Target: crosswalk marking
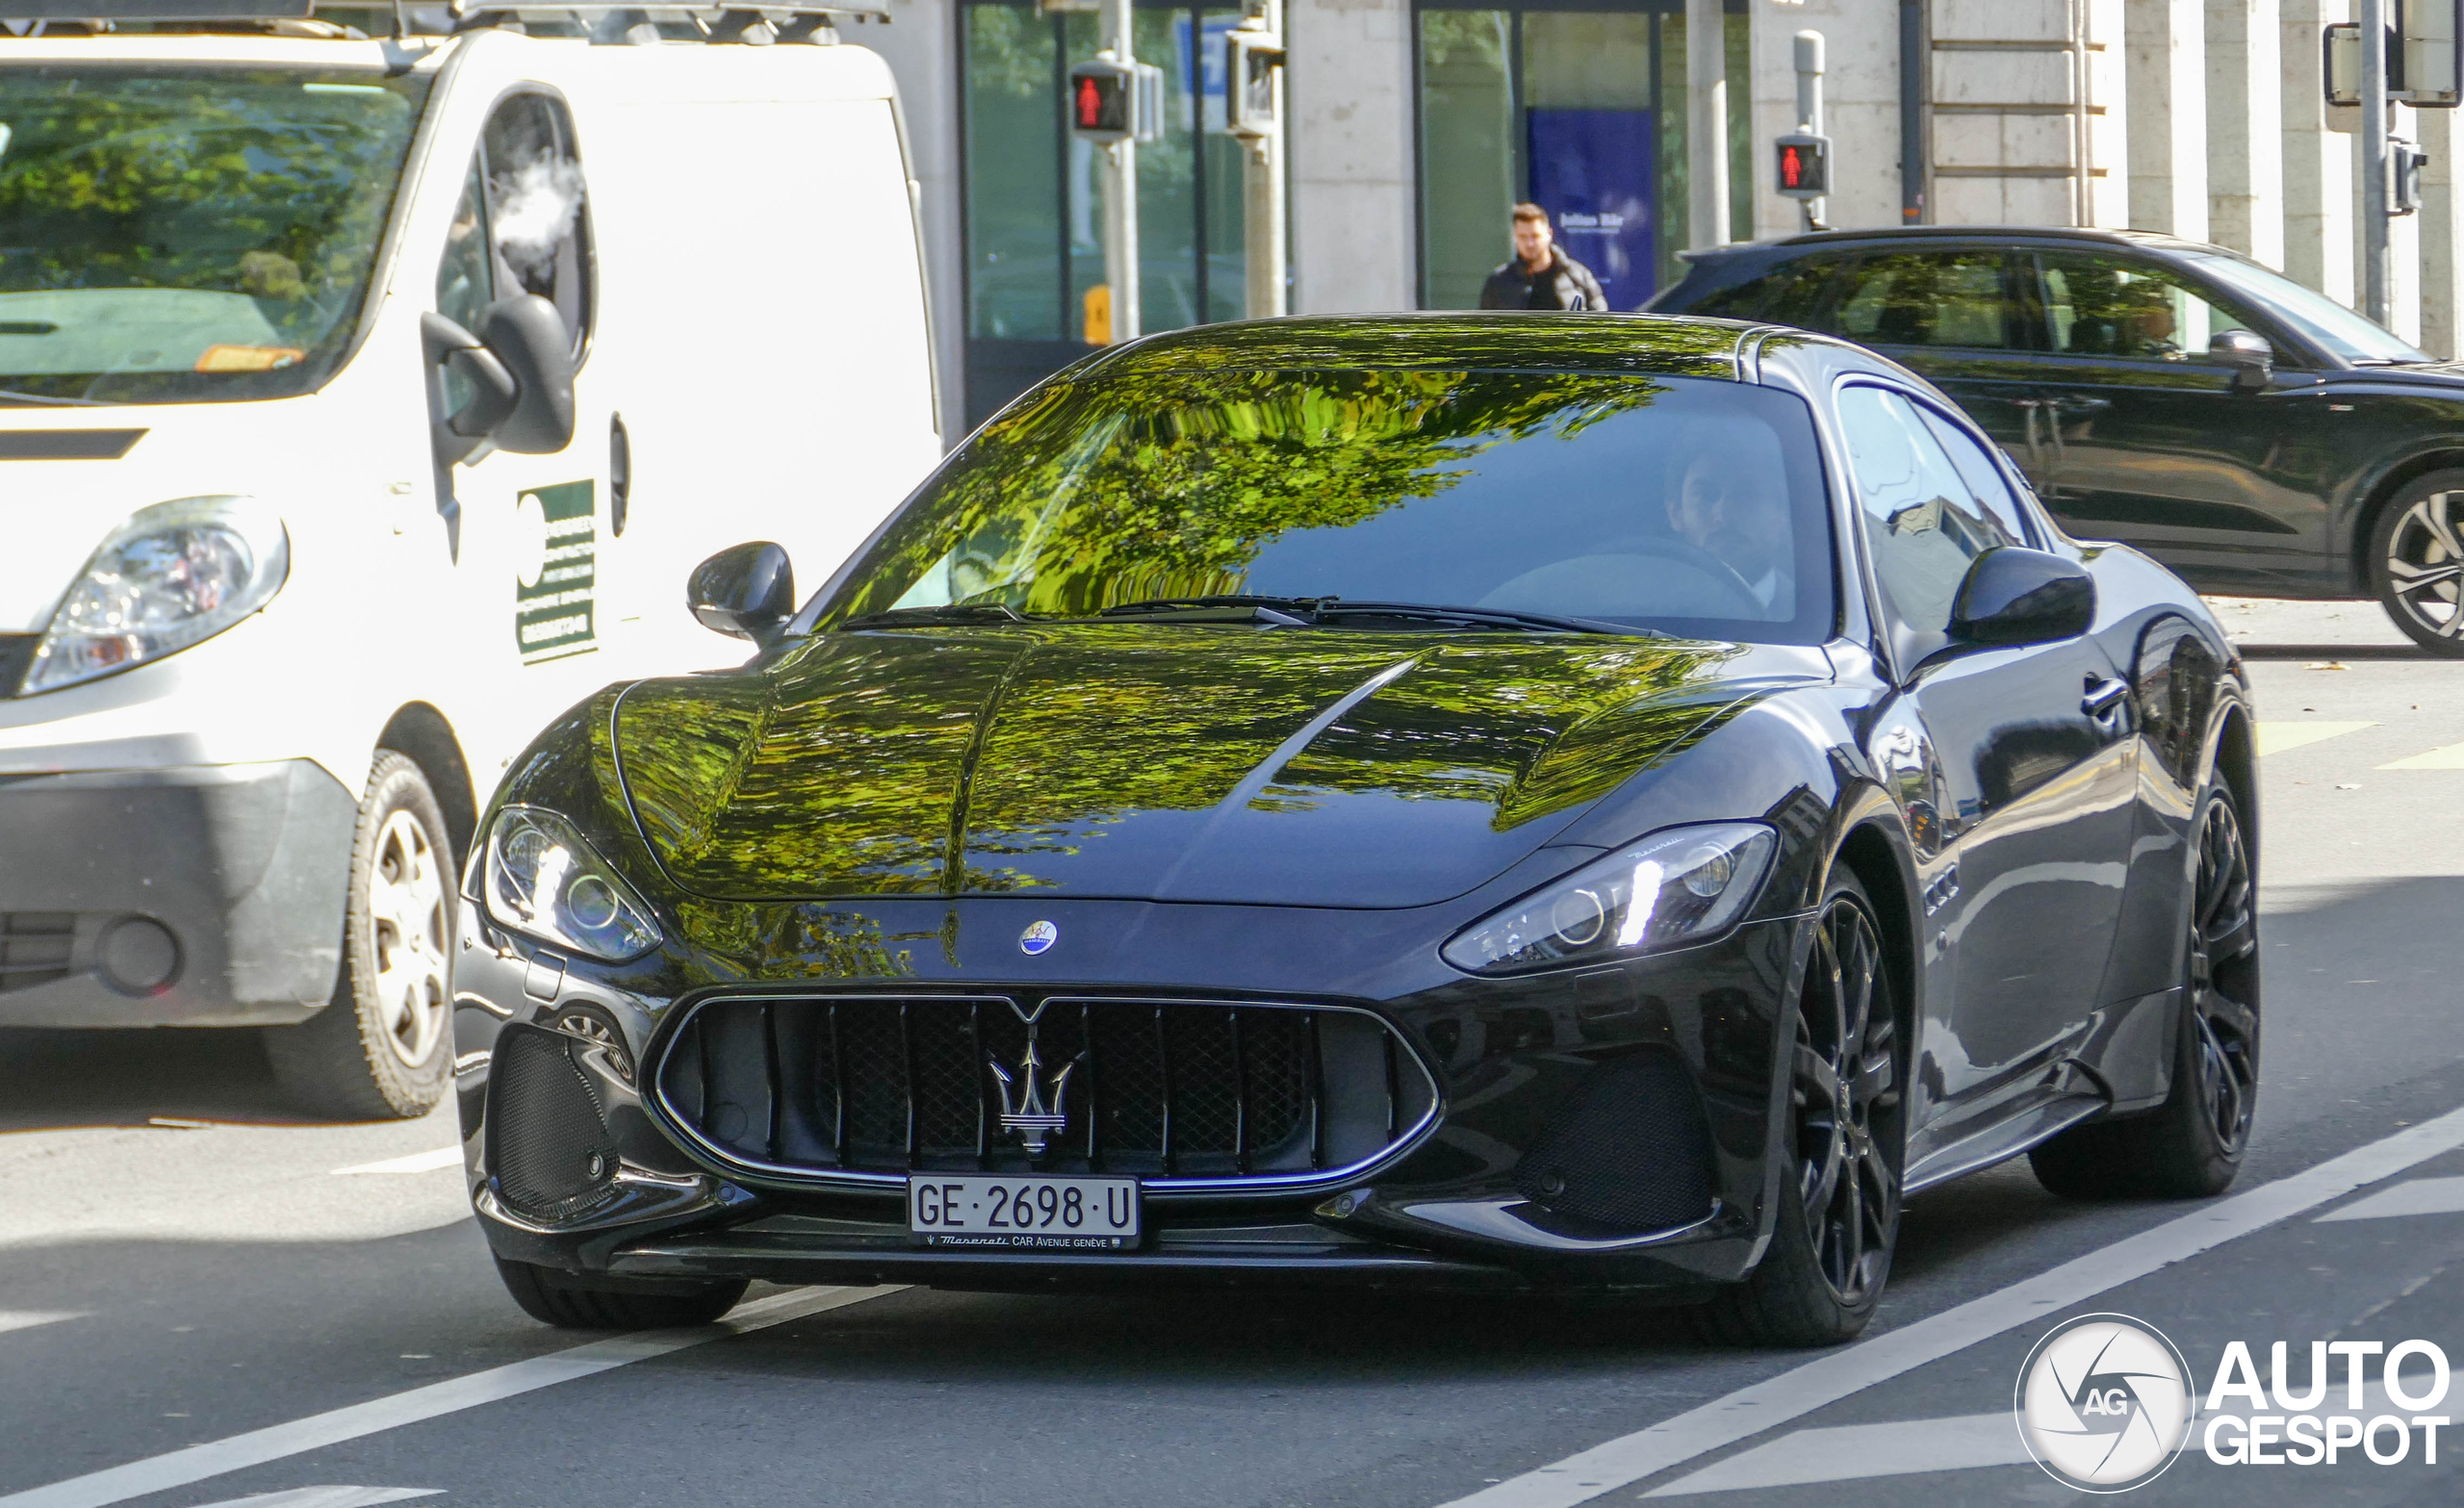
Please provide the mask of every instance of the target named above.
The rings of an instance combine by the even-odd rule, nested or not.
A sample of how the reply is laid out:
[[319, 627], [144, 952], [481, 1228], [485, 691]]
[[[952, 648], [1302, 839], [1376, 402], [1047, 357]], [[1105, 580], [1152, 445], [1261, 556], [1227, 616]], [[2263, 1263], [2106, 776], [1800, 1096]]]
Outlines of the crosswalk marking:
[[2464, 1212], [2464, 1176], [2410, 1180], [2317, 1217], [2315, 1223]]
[[38, 1327], [70, 1319], [85, 1317], [82, 1312], [18, 1311], [0, 1310], [0, 1333]]
[[[2423, 754], [2377, 766], [2379, 770], [2464, 770], [2464, 743], [2438, 748]], [[2262, 725], [2262, 743], [2265, 735]]]
[[1990, 1414], [1802, 1430], [1779, 1438], [1644, 1495], [1650, 1498], [1776, 1488], [1923, 1472], [2027, 1464], [2030, 1457], [2018, 1435], [2011, 1409]]
[[2363, 730], [2377, 726], [2374, 722], [2347, 722], [2329, 721], [2308, 722], [2262, 721], [2257, 725], [2258, 754], [2265, 756]]
[[333, 1169], [334, 1175], [387, 1174], [410, 1174], [462, 1166], [464, 1154], [458, 1145], [442, 1148], [389, 1160]]

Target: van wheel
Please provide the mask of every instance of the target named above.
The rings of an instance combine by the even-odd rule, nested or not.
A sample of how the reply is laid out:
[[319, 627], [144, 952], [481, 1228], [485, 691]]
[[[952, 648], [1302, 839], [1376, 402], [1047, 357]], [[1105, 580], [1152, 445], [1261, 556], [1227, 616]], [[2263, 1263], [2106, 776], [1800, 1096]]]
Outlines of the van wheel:
[[1772, 1346], [1820, 1346], [1852, 1340], [1870, 1322], [1885, 1287], [1898, 1231], [1904, 1137], [1896, 1015], [1874, 908], [1862, 885], [1844, 866], [1835, 872], [1825, 898], [1815, 949], [1791, 1024], [1786, 1143], [1775, 1151], [1784, 1162], [1772, 1242], [1748, 1280], [1720, 1291], [1700, 1313], [1705, 1328], [1719, 1342]]
[[654, 1291], [596, 1286], [554, 1269], [499, 1258], [495, 1264], [510, 1296], [531, 1317], [560, 1328], [589, 1330], [637, 1330], [694, 1327], [717, 1321], [739, 1302], [749, 1284], [744, 1279], [661, 1282]]
[[299, 1108], [339, 1119], [414, 1118], [425, 1113], [443, 1098], [450, 1067], [450, 948], [455, 933], [455, 881], [442, 810], [417, 764], [398, 753], [379, 751], [359, 813], [347, 890], [342, 967], [332, 1001], [304, 1024], [265, 1029], [265, 1051], [283, 1091]]
[[2369, 580], [2377, 600], [2398, 627], [2421, 646], [2441, 656], [2464, 657], [2464, 471], [2441, 471], [2418, 478], [2391, 498], [2374, 520], [2369, 544]]
[[2065, 1197], [2104, 1198], [2142, 1194], [2169, 1198], [2204, 1198], [2222, 1192], [2235, 1179], [2249, 1139], [2257, 1093], [2260, 1029], [2256, 896], [2247, 843], [2230, 791], [2220, 782], [2205, 792], [2194, 830], [2197, 853], [2169, 1097], [2155, 1112], [2113, 1121], [2095, 1121], [2063, 1133], [2030, 1152], [2032, 1167], [2043, 1188]]

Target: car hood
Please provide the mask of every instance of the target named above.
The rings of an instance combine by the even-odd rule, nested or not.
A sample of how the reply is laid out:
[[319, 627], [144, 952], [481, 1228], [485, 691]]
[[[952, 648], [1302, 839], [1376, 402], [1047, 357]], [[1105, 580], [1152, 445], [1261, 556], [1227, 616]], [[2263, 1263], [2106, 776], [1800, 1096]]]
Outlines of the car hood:
[[1366, 907], [1427, 905], [1473, 889], [1529, 855], [1601, 796], [1694, 739], [1773, 675], [1793, 683], [1828, 672], [1819, 652], [1630, 637], [1407, 634], [1093, 624], [825, 634], [745, 671], [643, 682], [626, 691], [615, 714], [614, 739], [627, 797], [659, 862], [684, 890], [732, 901], [1008, 893]]

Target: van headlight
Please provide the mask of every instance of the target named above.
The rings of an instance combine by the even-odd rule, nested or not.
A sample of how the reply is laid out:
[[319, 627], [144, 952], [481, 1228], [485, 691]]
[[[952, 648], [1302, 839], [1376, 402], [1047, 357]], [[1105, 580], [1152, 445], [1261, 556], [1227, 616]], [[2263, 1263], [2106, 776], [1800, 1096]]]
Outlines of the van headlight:
[[77, 684], [155, 660], [220, 633], [264, 607], [288, 579], [288, 534], [274, 511], [252, 498], [200, 497], [156, 504], [137, 512], [105, 539], [56, 611], [23, 677], [20, 694], [33, 694]]
[[1469, 927], [1445, 945], [1441, 956], [1455, 968], [1477, 974], [1501, 974], [1572, 965], [1655, 951], [1712, 938], [1737, 919], [1758, 890], [1777, 842], [1773, 830], [1758, 824], [1729, 823], [1668, 829], [1597, 861]]
[[565, 818], [540, 807], [507, 806], [500, 811], [490, 829], [478, 877], [480, 896], [489, 915], [500, 925], [592, 957], [614, 962], [633, 958], [657, 945], [662, 936], [646, 903], [588, 844]]

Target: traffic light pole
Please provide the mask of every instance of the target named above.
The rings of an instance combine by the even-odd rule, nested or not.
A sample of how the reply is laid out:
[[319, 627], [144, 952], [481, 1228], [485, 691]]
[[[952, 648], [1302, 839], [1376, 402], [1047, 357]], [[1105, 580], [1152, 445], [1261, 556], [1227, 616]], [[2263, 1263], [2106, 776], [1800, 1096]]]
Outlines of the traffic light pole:
[[2389, 83], [2387, 67], [2387, 0], [2359, 0], [2363, 248], [2364, 315], [2384, 327], [2392, 321], [2389, 179]]
[[[1820, 31], [1807, 30], [1796, 33], [1793, 38], [1793, 58], [1797, 79], [1799, 130], [1807, 135], [1818, 137], [1825, 135], [1823, 113], [1823, 78], [1825, 70], [1825, 38]], [[1827, 198], [1810, 198], [1801, 202], [1806, 231], [1826, 230], [1824, 219]]]
[[[1114, 345], [1135, 339], [1141, 334], [1141, 309], [1137, 199], [1137, 146], [1134, 140], [1122, 140], [1100, 149], [1104, 156], [1104, 254], [1110, 311], [1110, 340]], [[1126, 65], [1134, 63], [1133, 0], [1102, 0], [1101, 28], [1102, 56]]]
[[[1284, 69], [1272, 69], [1274, 133], [1271, 137], [1247, 141], [1244, 170], [1244, 208], [1246, 316], [1253, 319], [1288, 314], [1287, 294], [1285, 206], [1286, 156], [1290, 131], [1285, 119]], [[1256, 24], [1271, 38], [1283, 38], [1284, 0], [1247, 0], [1245, 24]], [[1233, 77], [1226, 88], [1241, 89], [1243, 81]]]

